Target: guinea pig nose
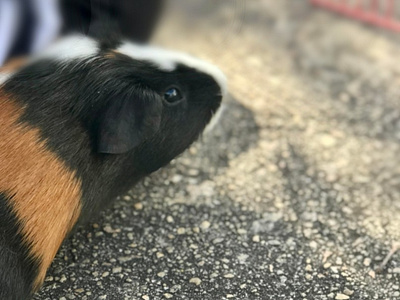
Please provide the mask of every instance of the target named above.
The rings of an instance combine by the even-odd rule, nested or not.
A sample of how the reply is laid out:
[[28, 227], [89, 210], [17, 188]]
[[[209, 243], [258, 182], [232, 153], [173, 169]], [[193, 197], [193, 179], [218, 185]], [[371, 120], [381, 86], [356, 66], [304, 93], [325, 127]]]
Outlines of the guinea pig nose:
[[175, 88], [169, 88], [164, 94], [164, 99], [169, 103], [175, 103], [183, 99], [183, 97], [179, 89]]

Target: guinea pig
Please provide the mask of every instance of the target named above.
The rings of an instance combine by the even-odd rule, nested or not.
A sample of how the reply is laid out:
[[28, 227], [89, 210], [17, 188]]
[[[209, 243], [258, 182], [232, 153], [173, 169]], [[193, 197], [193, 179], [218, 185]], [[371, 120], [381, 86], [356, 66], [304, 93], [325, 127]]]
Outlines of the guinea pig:
[[64, 38], [0, 82], [0, 300], [27, 300], [41, 287], [47, 271], [63, 241], [74, 228], [97, 213], [115, 198], [124, 193], [145, 176], [164, 166], [190, 146], [199, 136], [218, 110], [226, 91], [226, 78], [220, 70], [212, 65], [187, 55], [154, 47], [119, 41], [106, 45], [95, 39], [79, 35]]

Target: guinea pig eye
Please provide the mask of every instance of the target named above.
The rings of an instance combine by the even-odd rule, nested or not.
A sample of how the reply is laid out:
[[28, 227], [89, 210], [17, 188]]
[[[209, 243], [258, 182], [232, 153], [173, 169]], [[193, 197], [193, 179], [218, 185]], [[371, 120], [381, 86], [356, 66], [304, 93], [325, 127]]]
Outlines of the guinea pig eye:
[[183, 99], [183, 97], [180, 91], [176, 88], [170, 88], [165, 92], [164, 97], [164, 98], [167, 102], [171, 103], [175, 103]]

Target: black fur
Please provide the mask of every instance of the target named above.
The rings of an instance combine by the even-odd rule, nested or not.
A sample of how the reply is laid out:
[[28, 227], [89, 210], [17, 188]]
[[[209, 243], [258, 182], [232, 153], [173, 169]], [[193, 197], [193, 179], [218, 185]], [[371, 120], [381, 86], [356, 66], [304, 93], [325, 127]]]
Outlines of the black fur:
[[31, 285], [35, 277], [38, 265], [34, 260], [30, 258], [28, 251], [28, 245], [25, 245], [19, 232], [19, 225], [9, 205], [10, 196], [3, 192], [4, 193], [0, 193], [0, 267], [0, 299], [5, 300], [18, 300], [29, 299], [32, 288]]
[[107, 97], [110, 104], [105, 107], [104, 112], [100, 113], [99, 117], [95, 125], [98, 129], [96, 137], [97, 151], [101, 153], [116, 154], [120, 154], [125, 153], [134, 148], [147, 139], [151, 138], [160, 128], [162, 105], [158, 98], [158, 94], [148, 88], [140, 87], [133, 89], [128, 95], [125, 91], [118, 94], [111, 93], [107, 96], [103, 95], [103, 97]]

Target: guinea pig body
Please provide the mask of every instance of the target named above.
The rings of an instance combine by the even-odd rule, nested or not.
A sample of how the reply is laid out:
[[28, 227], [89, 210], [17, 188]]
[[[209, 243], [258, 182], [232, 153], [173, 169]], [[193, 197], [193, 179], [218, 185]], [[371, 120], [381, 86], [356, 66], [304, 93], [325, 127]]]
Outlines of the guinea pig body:
[[98, 212], [119, 195], [127, 191], [142, 178], [167, 164], [196, 140], [218, 109], [226, 89], [223, 73], [213, 66], [186, 55], [155, 48], [124, 42], [117, 42], [108, 46], [84, 36], [67, 37], [0, 83], [0, 299], [9, 300], [27, 299], [41, 286], [47, 270], [63, 241], [75, 226]]

